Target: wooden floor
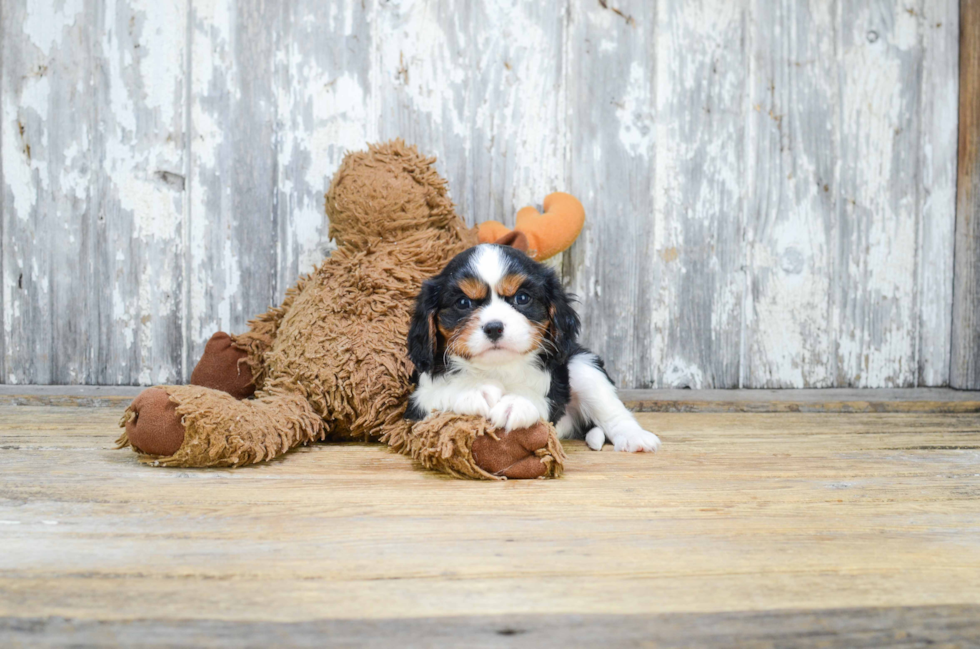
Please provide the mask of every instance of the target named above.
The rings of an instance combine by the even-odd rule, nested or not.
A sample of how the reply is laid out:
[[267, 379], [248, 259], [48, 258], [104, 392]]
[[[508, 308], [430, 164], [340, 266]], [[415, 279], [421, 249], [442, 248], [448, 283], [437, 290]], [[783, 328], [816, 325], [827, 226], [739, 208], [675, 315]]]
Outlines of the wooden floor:
[[734, 637], [751, 646], [776, 646], [811, 640], [827, 646], [980, 646], [980, 414], [646, 413], [637, 416], [665, 442], [660, 455], [631, 455], [589, 451], [581, 442], [568, 443], [567, 476], [557, 481], [489, 483], [452, 480], [416, 469], [409, 460], [375, 445], [323, 445], [306, 448], [266, 465], [233, 470], [160, 469], [139, 465], [130, 451], [111, 451], [119, 408], [0, 406], [0, 646], [78, 644], [361, 645], [627, 644], [731, 646]]

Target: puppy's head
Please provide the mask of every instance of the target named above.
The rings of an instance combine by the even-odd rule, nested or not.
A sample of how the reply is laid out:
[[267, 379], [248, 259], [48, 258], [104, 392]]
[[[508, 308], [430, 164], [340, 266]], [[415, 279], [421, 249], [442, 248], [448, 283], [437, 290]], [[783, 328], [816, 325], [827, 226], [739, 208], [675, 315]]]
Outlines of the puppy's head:
[[451, 261], [438, 276], [425, 282], [418, 298], [410, 329], [408, 344], [409, 355], [419, 372], [442, 373], [453, 358], [462, 359], [481, 366], [504, 364], [531, 355], [564, 361], [575, 345], [579, 328], [579, 319], [553, 270], [534, 261], [516, 249], [494, 244], [485, 244], [466, 250]]

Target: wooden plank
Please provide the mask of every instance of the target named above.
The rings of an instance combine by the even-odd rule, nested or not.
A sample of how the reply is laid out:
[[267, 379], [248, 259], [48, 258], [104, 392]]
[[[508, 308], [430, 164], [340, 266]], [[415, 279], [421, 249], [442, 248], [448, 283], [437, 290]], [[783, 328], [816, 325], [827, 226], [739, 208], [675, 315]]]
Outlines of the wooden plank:
[[[918, 388], [912, 389], [712, 390], [665, 389], [661, 390], [620, 390], [620, 397], [630, 409], [643, 412], [700, 412], [704, 413], [727, 412], [796, 412], [851, 413], [872, 412], [959, 413], [980, 412], [980, 393], [940, 388]], [[144, 388], [117, 386], [0, 386], [0, 405], [94, 407], [124, 408]]]
[[124, 386], [34, 386], [0, 385], [0, 405], [55, 406], [71, 406], [124, 408], [145, 388]]
[[[744, 133], [748, 61], [744, 45], [746, 22], [744, 3], [721, 0], [695, 3], [671, 2], [658, 4], [655, 29], [646, 34], [655, 44], [655, 114], [652, 230], [640, 256], [640, 293], [636, 315], [636, 367], [631, 384], [638, 387], [738, 388], [743, 317], [742, 307], [745, 282], [742, 268]], [[644, 295], [650, 278], [657, 282], [654, 296]], [[645, 218], [643, 211], [632, 215], [633, 220]]]
[[3, 17], [4, 245], [4, 383], [128, 383], [172, 380], [180, 376], [181, 317], [178, 299], [181, 278], [179, 226], [182, 213], [183, 113], [184, 2], [175, 0], [154, 3], [138, 1], [97, 11], [84, 11], [81, 3], [64, 3], [51, 11], [25, 2], [5, 7]]
[[980, 392], [967, 392], [941, 388], [919, 388], [915, 389], [813, 389], [787, 390], [622, 390], [619, 395], [631, 410], [642, 412], [746, 412], [771, 413], [792, 412], [815, 413], [959, 413], [980, 412]]
[[566, 273], [572, 289], [580, 297], [584, 344], [602, 356], [613, 379], [620, 386], [650, 387], [647, 374], [640, 367], [653, 369], [656, 365], [641, 365], [641, 359], [649, 357], [654, 342], [645, 324], [658, 297], [643, 295], [646, 288], [660, 292], [662, 288], [652, 246], [654, 202], [651, 188], [656, 156], [655, 133], [656, 124], [651, 107], [656, 100], [656, 8], [653, 3], [638, 1], [607, 3], [572, 3], [569, 7], [566, 84], [569, 140], [566, 172], [570, 188], [582, 201], [587, 215], [585, 230], [567, 256]]
[[980, 388], [980, 5], [976, 2], [965, 0], [960, 4], [959, 99], [958, 179], [957, 185], [954, 290], [950, 383], [954, 387], [966, 389]]
[[916, 298], [918, 302], [918, 386], [940, 386], [949, 384], [953, 291], [953, 260], [956, 200], [958, 58], [959, 54], [959, 0], [932, 0], [923, 3], [919, 29], [922, 43], [922, 74], [919, 111], [920, 135], [917, 164], [920, 168], [918, 207], [920, 211], [917, 255], [919, 272], [916, 282]]
[[805, 611], [786, 611], [627, 615], [571, 615], [567, 614], [439, 617], [374, 620], [319, 620], [288, 623], [212, 620], [182, 620], [178, 622], [141, 620], [111, 622], [53, 618], [0, 618], [0, 639], [6, 645], [30, 647], [108, 645], [237, 647], [246, 646], [333, 646], [370, 647], [451, 645], [473, 647], [546, 647], [595, 646], [718, 647], [745, 646], [758, 647], [810, 645], [845, 649], [899, 647], [905, 649], [941, 646], [962, 647], [980, 645], [980, 607], [963, 605], [890, 608], [878, 607]]
[[[68, 344], [73, 354], [86, 353], [96, 335], [100, 338], [94, 376], [61, 380], [56, 376], [46, 382], [118, 384], [148, 384], [181, 381], [185, 373], [183, 358], [184, 321], [182, 308], [183, 270], [182, 230], [185, 213], [186, 114], [185, 77], [187, 6], [186, 0], [128, 0], [122, 4], [108, 3], [95, 27], [105, 56], [89, 74], [95, 76], [100, 67], [107, 72], [104, 83], [99, 84], [98, 114], [100, 190], [97, 221], [99, 234], [94, 272], [87, 276], [83, 291], [98, 297], [98, 328], [92, 332], [80, 331], [85, 339], [64, 340], [56, 333], [55, 348]], [[86, 304], [61, 307], [55, 317], [64, 321], [71, 332], [75, 313], [93, 313], [93, 307]], [[59, 368], [71, 364], [55, 360]]]
[[[99, 190], [97, 107], [93, 70], [98, 58], [93, 46], [97, 41], [96, 16], [83, 14], [80, 3], [71, 3], [45, 13], [25, 2], [4, 3], [1, 42], [4, 71], [2, 76], [4, 200], [3, 223], [4, 368], [3, 382], [68, 382], [97, 380], [94, 355], [97, 343], [97, 314], [86, 308], [95, 269]], [[78, 319], [70, 331], [66, 330], [68, 312]], [[64, 341], [55, 338], [64, 333]]]
[[[625, 391], [622, 398], [627, 407], [636, 412], [719, 413], [727, 412], [784, 413], [970, 413], [980, 412], [980, 395], [970, 392], [967, 397], [950, 399], [944, 394], [921, 394], [890, 397], [877, 395], [874, 390], [824, 389], [820, 390], [741, 391], [734, 390], [681, 391], [677, 390]], [[917, 392], [930, 389], [904, 390], [898, 392]], [[757, 395], [747, 394], [753, 392], [762, 393]]]
[[556, 190], [579, 191], [565, 184], [564, 126], [562, 28], [568, 2], [528, 3], [507, 0], [497, 3], [471, 3], [442, 0], [429, 3], [379, 3], [373, 36], [377, 50], [376, 86], [381, 140], [400, 136], [440, 159], [437, 167], [447, 179], [459, 214], [471, 225], [491, 218], [512, 225], [517, 209], [528, 204], [539, 204], [546, 194]]
[[[6, 215], [7, 186], [4, 177], [4, 160], [5, 156], [4, 139], [6, 131], [8, 104], [1, 99], [5, 96], [6, 86], [4, 80], [6, 73], [6, 37], [0, 39], [0, 385], [6, 382], [7, 373], [5, 368], [7, 355], [6, 348], [7, 329], [6, 308], [7, 282], [3, 279], [6, 275], [6, 266], [4, 260], [4, 249], [6, 241], [4, 234]], [[0, 35], [5, 36], [6, 27], [4, 6], [0, 4]]]
[[770, 21], [757, 21], [752, 37], [756, 62], [750, 141], [761, 143], [750, 155], [751, 190], [748, 231], [748, 267], [752, 275], [748, 313], [746, 387], [906, 386], [944, 384], [950, 270], [943, 251], [951, 246], [949, 196], [952, 185], [951, 122], [944, 110], [955, 91], [948, 41], [957, 24], [956, 9], [947, 2], [924, 2], [913, 6], [889, 1], [846, 4], [836, 16], [831, 5], [808, 7], [798, 3], [754, 5], [754, 15], [774, 16], [779, 29], [771, 30]]
[[332, 249], [324, 203], [324, 195], [345, 151], [363, 149], [367, 143], [377, 141], [378, 117], [370, 108], [376, 105], [371, 79], [373, 55], [371, 29], [374, 4], [353, 0], [325, 3], [314, 0], [293, 0], [282, 4], [282, 21], [276, 58], [277, 78], [277, 172], [276, 205], [279, 233], [277, 300], [281, 300], [300, 274], [309, 273]]
[[567, 443], [568, 471], [562, 480], [494, 484], [453, 480], [414, 469], [408, 459], [371, 444], [319, 445], [301, 449], [280, 461], [237, 470], [162, 470], [139, 465], [131, 453], [111, 450], [116, 413], [103, 409], [0, 408], [0, 619], [63, 617], [74, 622], [143, 620], [164, 625], [187, 621], [294, 622], [329, 619], [385, 620], [452, 616], [651, 615], [745, 611], [980, 605], [977, 467], [979, 415], [857, 414], [846, 417], [822, 414], [640, 414], [641, 423], [659, 432], [666, 445], [657, 456], [591, 452], [580, 442]]
[[[922, 3], [911, 6], [901, 0], [870, 0], [843, 5], [839, 20], [841, 55], [839, 181], [836, 194], [838, 214], [835, 261], [838, 292], [834, 296], [837, 386], [910, 387], [918, 382], [916, 354], [918, 321], [915, 302], [916, 264], [926, 262], [917, 256], [920, 146], [923, 141], [919, 119], [922, 61], [920, 26]], [[949, 220], [948, 212], [936, 220]]]
[[[4, 382], [73, 382], [98, 380], [95, 355], [99, 340], [97, 314], [88, 308], [97, 257], [99, 186], [97, 107], [93, 69], [99, 58], [94, 51], [96, 17], [82, 14], [79, 3], [71, 3], [48, 13], [22, 2], [4, 4], [2, 31], [3, 65], [3, 152], [4, 167], [3, 254], [5, 369]], [[69, 327], [68, 314], [76, 318]]]
[[834, 38], [836, 23], [833, 4], [761, 0], [752, 3], [748, 41], [751, 53], [746, 175], [747, 192], [745, 236], [747, 276], [741, 386], [758, 388], [797, 387], [829, 387], [836, 384], [834, 339], [831, 323], [836, 215], [837, 176], [836, 169], [840, 132], [838, 77]]
[[248, 320], [275, 304], [281, 292], [277, 282], [280, 226], [275, 201], [278, 188], [276, 70], [282, 3], [263, 0], [195, 0], [190, 10], [193, 43], [191, 61], [191, 170], [188, 224], [186, 228], [188, 278], [184, 298], [187, 320], [186, 379], [209, 338], [215, 331], [242, 332]]

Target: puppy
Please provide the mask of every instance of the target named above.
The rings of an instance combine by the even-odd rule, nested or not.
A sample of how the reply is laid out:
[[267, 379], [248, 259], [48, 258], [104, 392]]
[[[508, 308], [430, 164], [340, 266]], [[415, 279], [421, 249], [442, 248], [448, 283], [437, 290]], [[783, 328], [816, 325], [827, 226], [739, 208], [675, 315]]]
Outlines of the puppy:
[[591, 449], [600, 450], [607, 440], [620, 452], [658, 451], [661, 443], [657, 436], [644, 430], [618, 398], [601, 359], [576, 343], [581, 322], [555, 273], [514, 248], [486, 243], [467, 250], [455, 257], [438, 276], [425, 282], [418, 297], [408, 336], [408, 354], [416, 369], [413, 379], [417, 382], [405, 417], [420, 421], [436, 410], [486, 417], [495, 427], [509, 430], [531, 426], [542, 419], [554, 423], [560, 438], [584, 438]]

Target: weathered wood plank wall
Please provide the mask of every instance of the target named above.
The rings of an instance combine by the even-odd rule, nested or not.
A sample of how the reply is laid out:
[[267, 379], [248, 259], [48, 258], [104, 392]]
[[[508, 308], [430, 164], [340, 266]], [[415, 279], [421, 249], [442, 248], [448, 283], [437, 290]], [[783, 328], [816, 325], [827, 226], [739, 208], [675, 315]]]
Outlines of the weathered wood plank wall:
[[587, 343], [604, 355], [621, 386], [782, 387], [944, 385], [949, 382], [956, 174], [959, 11], [957, 0], [700, 0], [420, 1], [349, 0], [4, 0], [0, 13], [2, 335], [0, 339], [0, 383], [147, 383], [184, 380], [213, 330], [238, 331], [330, 251], [322, 195], [345, 150], [398, 135], [437, 155], [460, 210], [470, 224], [491, 218], [511, 223], [516, 209], [560, 188], [580, 195], [589, 213], [587, 230], [558, 264], [582, 301]]
[[952, 340], [952, 365], [950, 383], [952, 387], [964, 389], [980, 389], [980, 2], [972, 0], [963, 3], [961, 20], [960, 77], [959, 130], [955, 274]]

